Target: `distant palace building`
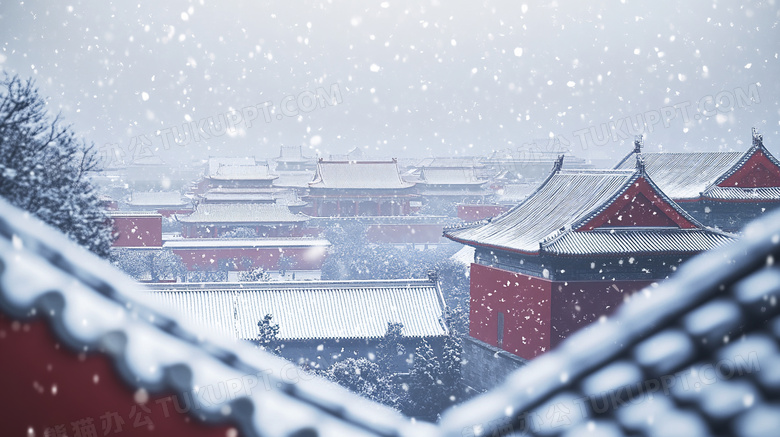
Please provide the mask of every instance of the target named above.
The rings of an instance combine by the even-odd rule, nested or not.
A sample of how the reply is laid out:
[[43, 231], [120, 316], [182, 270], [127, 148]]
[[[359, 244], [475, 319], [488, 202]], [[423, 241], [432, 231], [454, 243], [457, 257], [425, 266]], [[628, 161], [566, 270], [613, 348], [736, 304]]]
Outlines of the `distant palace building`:
[[641, 151], [641, 140], [636, 142], [634, 152], [623, 159], [615, 168], [622, 169], [630, 168], [633, 164], [633, 155], [641, 153], [645, 163], [647, 172], [664, 192], [704, 224], [728, 231], [736, 231], [765, 212], [780, 206], [780, 162], [764, 147], [762, 136], [753, 129], [752, 147], [744, 153], [732, 152], [646, 153]]
[[200, 190], [204, 191], [208, 189], [219, 188], [270, 188], [275, 180], [278, 176], [271, 174], [268, 165], [263, 163], [259, 163], [252, 157], [231, 158], [219, 157], [211, 157], [208, 162], [207, 173], [201, 185]]
[[731, 241], [730, 235], [704, 227], [667, 196], [646, 173], [640, 156], [635, 161], [635, 168], [630, 170], [562, 170], [562, 156], [546, 180], [525, 200], [508, 211], [492, 219], [445, 230], [445, 237], [475, 248], [474, 262], [471, 266], [471, 285], [470, 336], [477, 340], [502, 349], [525, 359], [531, 359], [549, 350], [579, 328], [613, 311], [631, 293], [668, 276], [683, 262], [698, 253]]
[[131, 195], [130, 199], [127, 203], [127, 208], [132, 211], [155, 211], [166, 217], [169, 217], [174, 214], [184, 214], [192, 211], [192, 202], [188, 199], [183, 198], [179, 191], [140, 192], [135, 190]]
[[278, 339], [284, 344], [280, 355], [294, 362], [312, 362], [325, 369], [336, 361], [348, 358], [367, 358], [375, 355], [377, 346], [386, 332], [389, 323], [403, 324], [401, 343], [407, 351], [395, 360], [396, 371], [408, 372], [415, 348], [426, 341], [439, 351], [449, 330], [445, 323], [446, 304], [436, 282], [428, 279], [401, 279], [397, 280], [263, 282], [164, 284], [151, 286], [151, 296], [159, 302], [179, 309], [199, 325], [210, 328], [236, 340], [258, 341], [259, 331], [258, 324], [268, 313], [279, 327]]
[[386, 161], [325, 161], [320, 159], [317, 164], [317, 168], [314, 180], [309, 183], [310, 190], [306, 200], [311, 204], [311, 215], [319, 217], [394, 216], [410, 215], [410, 201], [419, 197], [413, 190], [415, 183], [405, 181], [401, 178], [396, 160]]
[[218, 238], [235, 231], [239, 228], [250, 229], [254, 231], [258, 237], [272, 237], [299, 236], [303, 235], [303, 228], [308, 219], [306, 215], [299, 213], [293, 214], [287, 206], [274, 203], [199, 203], [192, 214], [183, 216], [177, 216], [177, 220], [182, 223], [182, 237], [187, 238]]
[[275, 157], [276, 167], [275, 171], [301, 171], [315, 168], [315, 163], [314, 158], [303, 156], [302, 146], [280, 146], [280, 156], [276, 158]]

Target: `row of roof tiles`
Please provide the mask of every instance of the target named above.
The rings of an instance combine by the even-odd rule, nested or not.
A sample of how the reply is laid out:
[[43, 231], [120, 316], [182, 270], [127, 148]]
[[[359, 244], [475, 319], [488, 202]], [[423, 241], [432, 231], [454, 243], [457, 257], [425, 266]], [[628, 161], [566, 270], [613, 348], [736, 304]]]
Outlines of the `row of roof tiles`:
[[152, 286], [151, 297], [175, 308], [183, 314], [187, 314], [195, 321], [237, 339], [254, 340], [258, 334], [257, 324], [267, 314], [273, 314], [273, 321], [279, 325], [279, 338], [283, 340], [334, 339], [363, 339], [380, 338], [385, 334], [388, 322], [400, 322], [404, 326], [402, 334], [408, 337], [433, 337], [447, 335], [448, 331], [443, 321], [444, 307], [443, 299], [434, 282], [426, 280], [402, 280], [398, 281], [349, 281], [345, 282], [311, 281], [295, 283], [175, 284], [161, 284]]

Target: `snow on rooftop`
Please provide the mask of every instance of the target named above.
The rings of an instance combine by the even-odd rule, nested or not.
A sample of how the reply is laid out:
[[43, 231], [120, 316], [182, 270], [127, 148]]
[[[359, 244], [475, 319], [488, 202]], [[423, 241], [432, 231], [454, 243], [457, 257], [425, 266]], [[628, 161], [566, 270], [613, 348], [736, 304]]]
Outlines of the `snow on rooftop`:
[[185, 223], [298, 223], [307, 221], [309, 217], [302, 214], [293, 214], [286, 205], [258, 203], [227, 203], [223, 204], [215, 203], [202, 203], [197, 205], [195, 211], [189, 215], [177, 215], [178, 220]]
[[190, 238], [186, 239], [180, 239], [167, 241], [163, 244], [163, 248], [178, 249], [213, 248], [251, 248], [256, 247], [260, 248], [275, 247], [325, 247], [330, 245], [329, 241], [325, 239], [299, 238], [277, 238], [273, 239], [267, 238], [239, 239], [195, 238]]
[[257, 324], [267, 314], [273, 314], [273, 320], [280, 326], [279, 337], [285, 340], [328, 339], [377, 339], [385, 334], [388, 322], [401, 322], [404, 326], [402, 334], [407, 337], [433, 337], [446, 335], [448, 331], [443, 324], [444, 304], [434, 283], [426, 280], [397, 280], [393, 281], [317, 281], [254, 283], [221, 283], [158, 285], [150, 295], [191, 315], [197, 321], [238, 339], [255, 339], [258, 333]]
[[[124, 380], [129, 396], [137, 389], [144, 388], [185, 398], [201, 387], [207, 387], [256, 375], [265, 379], [269, 384], [240, 392], [237, 397], [225, 397], [201, 404], [188, 413], [215, 423], [237, 426], [252, 435], [286, 436], [315, 435], [325, 437], [388, 435], [388, 431], [400, 436], [436, 436], [439, 432], [431, 425], [412, 423], [393, 410], [370, 402], [334, 384], [299, 370], [289, 362], [239, 342], [192, 322], [189, 316], [161, 307], [158, 300], [138, 291], [139, 285], [107, 262], [77, 246], [65, 236], [0, 199], [0, 307], [0, 312], [14, 319], [41, 318], [51, 327], [55, 342], [75, 354], [87, 350], [107, 356], [106, 363], [116, 371], [105, 376]], [[246, 408], [234, 408], [240, 400]]]
[[314, 180], [308, 184], [313, 188], [356, 189], [402, 189], [414, 187], [414, 183], [404, 181], [400, 175], [397, 163], [393, 161], [321, 161], [317, 165], [317, 172]]
[[426, 167], [421, 170], [420, 176], [423, 184], [436, 185], [481, 185], [487, 181], [478, 178], [474, 168], [456, 168], [434, 167]]

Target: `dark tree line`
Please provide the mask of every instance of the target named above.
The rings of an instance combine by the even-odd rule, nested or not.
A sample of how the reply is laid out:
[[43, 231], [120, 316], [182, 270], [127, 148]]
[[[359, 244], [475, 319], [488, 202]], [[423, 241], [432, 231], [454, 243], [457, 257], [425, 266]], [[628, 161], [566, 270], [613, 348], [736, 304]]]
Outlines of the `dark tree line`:
[[48, 112], [47, 103], [38, 93], [33, 81], [5, 75], [0, 80], [0, 195], [12, 204], [31, 213], [38, 218], [61, 231], [74, 241], [104, 258], [109, 256], [112, 239], [112, 228], [109, 217], [101, 206], [98, 193], [90, 182], [90, 173], [99, 169], [99, 160], [92, 145], [85, 144], [83, 140], [77, 138], [69, 126], [62, 124], [59, 116], [51, 117]]

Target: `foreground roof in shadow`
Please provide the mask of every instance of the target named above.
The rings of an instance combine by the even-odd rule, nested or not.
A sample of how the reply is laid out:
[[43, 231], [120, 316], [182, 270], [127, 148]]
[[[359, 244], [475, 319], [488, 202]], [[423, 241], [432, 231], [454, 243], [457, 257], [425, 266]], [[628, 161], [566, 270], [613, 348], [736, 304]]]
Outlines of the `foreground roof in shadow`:
[[[111, 266], [69, 242], [64, 236], [0, 200], [0, 318], [26, 321], [43, 320], [53, 331], [53, 340], [75, 353], [91, 352], [109, 357], [114, 376], [122, 380], [130, 393], [142, 387], [150, 393], [180, 393], [218, 381], [240, 380], [243, 375], [265, 373], [272, 383], [263, 389], [201, 407], [194, 416], [213, 423], [231, 423], [247, 436], [393, 436], [616, 435], [715, 435], [774, 436], [780, 427], [780, 347], [780, 269], [775, 265], [780, 252], [780, 212], [769, 214], [745, 230], [742, 240], [700, 255], [683, 265], [672, 279], [637, 293], [611, 317], [571, 336], [562, 345], [519, 370], [496, 389], [446, 412], [438, 426], [413, 422], [327, 382], [311, 376], [292, 382], [282, 376], [288, 362], [199, 329], [182, 317], [156, 308], [153, 301], [137, 293], [137, 285]], [[5, 392], [9, 408], [21, 393]], [[78, 397], [66, 399], [73, 403], [86, 402]], [[35, 412], [45, 420], [49, 410]]]

